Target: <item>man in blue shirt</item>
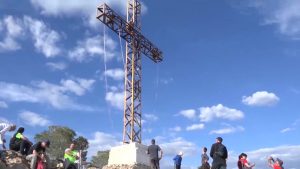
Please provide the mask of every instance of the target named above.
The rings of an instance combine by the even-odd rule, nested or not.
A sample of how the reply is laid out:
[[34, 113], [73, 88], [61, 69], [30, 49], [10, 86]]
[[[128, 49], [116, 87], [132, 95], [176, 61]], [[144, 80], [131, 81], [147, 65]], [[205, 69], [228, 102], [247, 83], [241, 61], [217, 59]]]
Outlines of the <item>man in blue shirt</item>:
[[177, 155], [173, 158], [175, 166], [175, 169], [180, 169], [181, 168], [181, 164], [182, 160], [183, 152], [179, 152], [178, 155]]

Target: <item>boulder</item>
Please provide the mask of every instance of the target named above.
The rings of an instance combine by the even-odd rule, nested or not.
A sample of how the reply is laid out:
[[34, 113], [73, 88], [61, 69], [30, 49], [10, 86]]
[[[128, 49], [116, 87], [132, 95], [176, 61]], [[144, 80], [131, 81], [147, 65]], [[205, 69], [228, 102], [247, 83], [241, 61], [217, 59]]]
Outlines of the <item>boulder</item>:
[[28, 163], [24, 156], [17, 152], [9, 150], [2, 152], [5, 154], [5, 158], [3, 162], [1, 162], [0, 167], [0, 169], [28, 169], [30, 168]]
[[108, 165], [103, 167], [102, 169], [151, 169], [150, 167], [142, 164], [135, 164], [133, 165]]

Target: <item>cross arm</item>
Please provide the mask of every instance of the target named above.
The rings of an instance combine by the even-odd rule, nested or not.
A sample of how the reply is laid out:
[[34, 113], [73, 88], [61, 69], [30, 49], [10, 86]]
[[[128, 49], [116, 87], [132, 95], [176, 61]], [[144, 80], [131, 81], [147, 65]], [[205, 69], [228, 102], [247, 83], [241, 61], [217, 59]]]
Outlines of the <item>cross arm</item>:
[[135, 27], [133, 23], [128, 22], [111, 9], [108, 5], [104, 3], [97, 8], [97, 14], [96, 18], [102, 22], [112, 30], [116, 33], [120, 35], [123, 39], [129, 43], [133, 43], [137, 44], [138, 48], [138, 50], [155, 62], [159, 62], [163, 60], [162, 52], [150, 41], [145, 37], [142, 35], [138, 28]]

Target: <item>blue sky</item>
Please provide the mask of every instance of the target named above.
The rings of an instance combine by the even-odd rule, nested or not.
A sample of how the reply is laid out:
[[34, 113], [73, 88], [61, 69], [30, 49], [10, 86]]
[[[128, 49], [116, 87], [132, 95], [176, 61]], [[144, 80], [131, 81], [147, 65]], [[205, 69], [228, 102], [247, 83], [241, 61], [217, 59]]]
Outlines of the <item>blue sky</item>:
[[[222, 136], [230, 154], [227, 168], [235, 168], [237, 157], [242, 151], [248, 153], [250, 161], [256, 163], [258, 169], [266, 168], [266, 158], [270, 155], [282, 158], [287, 169], [298, 168], [300, 159], [299, 131], [300, 119], [299, 113], [300, 85], [299, 73], [300, 53], [300, 3], [296, 0], [285, 1], [273, 0], [234, 1], [188, 0], [180, 3], [168, 0], [162, 1], [143, 1], [142, 33], [164, 52], [164, 61], [156, 65], [148, 57], [143, 57], [143, 136], [143, 143], [148, 145], [151, 138], [155, 138], [164, 151], [166, 156], [162, 162], [165, 169], [172, 165], [171, 159], [179, 150], [185, 153], [183, 164], [185, 169], [199, 167], [201, 147], [205, 146], [209, 148], [217, 136]], [[7, 1], [1, 0], [0, 7], [0, 116], [2, 121], [9, 121], [27, 128], [26, 134], [32, 138], [35, 134], [44, 130], [50, 125], [60, 125], [67, 126], [89, 139], [91, 145], [89, 156], [94, 155], [96, 151], [108, 149], [112, 146], [119, 145], [122, 139], [123, 73], [122, 51], [125, 42], [95, 19], [96, 6], [104, 2], [92, 0], [88, 1], [72, 0], [61, 1], [55, 0]], [[126, 0], [107, 0], [107, 3], [125, 17]]]

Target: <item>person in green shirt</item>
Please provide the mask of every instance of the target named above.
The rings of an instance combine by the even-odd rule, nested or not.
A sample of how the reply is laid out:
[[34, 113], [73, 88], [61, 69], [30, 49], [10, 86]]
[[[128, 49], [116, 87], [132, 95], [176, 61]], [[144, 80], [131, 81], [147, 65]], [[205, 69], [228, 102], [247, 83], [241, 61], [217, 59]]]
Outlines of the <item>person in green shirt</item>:
[[80, 156], [79, 152], [75, 150], [75, 145], [76, 144], [72, 143], [71, 142], [70, 147], [65, 150], [64, 158], [65, 162], [64, 165], [65, 169], [77, 169], [77, 167], [75, 163], [76, 161]]
[[20, 127], [17, 131], [13, 136], [10, 141], [9, 148], [10, 146], [10, 150], [19, 151], [23, 155], [28, 155], [28, 152], [32, 144], [27, 137], [26, 138], [23, 134], [25, 130], [23, 127]]

